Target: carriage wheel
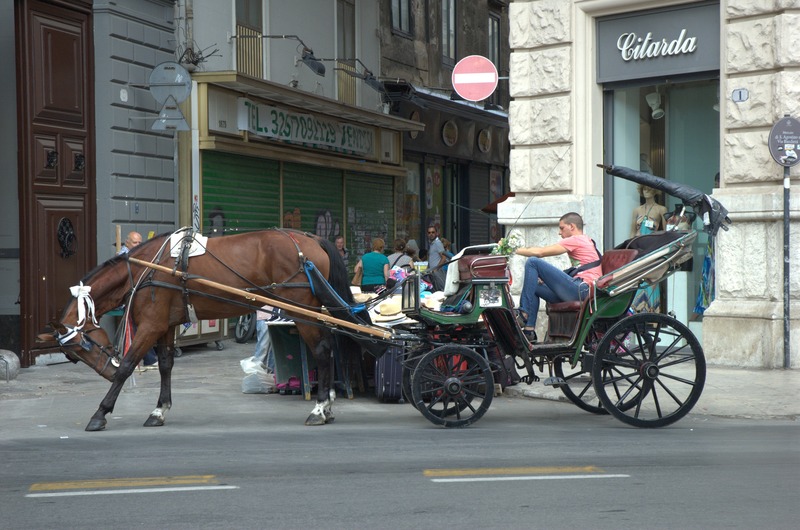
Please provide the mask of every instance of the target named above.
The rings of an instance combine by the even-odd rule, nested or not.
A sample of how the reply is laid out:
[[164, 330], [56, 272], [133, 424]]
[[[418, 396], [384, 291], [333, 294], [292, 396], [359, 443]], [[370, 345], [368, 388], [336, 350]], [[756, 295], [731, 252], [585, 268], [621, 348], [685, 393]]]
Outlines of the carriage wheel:
[[560, 387], [563, 394], [573, 403], [583, 410], [595, 414], [608, 414], [607, 410], [603, 408], [599, 398], [595, 390], [591, 372], [582, 370], [580, 361], [573, 369], [570, 361], [570, 357], [560, 356], [554, 362], [554, 371], [556, 376], [565, 380], [566, 384]]
[[245, 343], [252, 339], [256, 331], [256, 313], [248, 313], [239, 317], [235, 326], [235, 341], [238, 343]]
[[692, 409], [702, 392], [706, 374], [706, 366], [703, 351], [697, 339], [687, 327], [675, 319], [663, 314], [641, 313], [623, 319], [608, 330], [598, 346], [592, 370], [592, 376], [597, 394], [604, 408], [617, 418], [630, 425], [640, 427], [662, 427], [678, 421]]
[[464, 427], [478, 420], [486, 412], [492, 401], [494, 389], [493, 376], [489, 364], [484, 357], [473, 350], [463, 346], [446, 345], [437, 348], [427, 353], [422, 357], [414, 370], [411, 381], [412, 393], [414, 406], [432, 423], [448, 427]]

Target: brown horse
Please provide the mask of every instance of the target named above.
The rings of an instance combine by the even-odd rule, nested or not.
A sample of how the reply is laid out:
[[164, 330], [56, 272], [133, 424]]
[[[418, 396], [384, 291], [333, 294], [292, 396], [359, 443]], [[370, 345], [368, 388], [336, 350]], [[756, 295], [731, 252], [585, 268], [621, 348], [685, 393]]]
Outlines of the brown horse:
[[[336, 317], [358, 324], [370, 324], [366, 311], [356, 314], [351, 309], [353, 298], [348, 285], [347, 271], [333, 244], [324, 239], [297, 231], [277, 229], [206, 239], [193, 243], [204, 252], [191, 256], [192, 231], [184, 229], [175, 233], [171, 244], [169, 234], [159, 236], [139, 246], [126, 255], [117, 256], [103, 263], [85, 277], [79, 286], [71, 288], [73, 296], [59, 323], [51, 323], [55, 332], [40, 335], [40, 339], [57, 340], [69, 360], [84, 362], [113, 384], [86, 427], [87, 431], [103, 430], [106, 425], [105, 415], [112, 411], [123, 385], [148, 350], [157, 342], [161, 388], [157, 406], [145, 422], [145, 426], [164, 425], [164, 414], [171, 406], [171, 372], [173, 365], [174, 328], [184, 322], [240, 316], [263, 304], [201, 284], [204, 279], [290, 303], [299, 310], [310, 309], [318, 312], [323, 304]], [[330, 329], [287, 311], [287, 316], [295, 319], [298, 331], [317, 361], [319, 377], [317, 403], [306, 421], [306, 425], [321, 425], [332, 421], [331, 364], [334, 337]], [[137, 330], [124, 357], [93, 318], [122, 305], [127, 305], [126, 314]], [[130, 257], [168, 267], [178, 275], [155, 270], [134, 262]]]

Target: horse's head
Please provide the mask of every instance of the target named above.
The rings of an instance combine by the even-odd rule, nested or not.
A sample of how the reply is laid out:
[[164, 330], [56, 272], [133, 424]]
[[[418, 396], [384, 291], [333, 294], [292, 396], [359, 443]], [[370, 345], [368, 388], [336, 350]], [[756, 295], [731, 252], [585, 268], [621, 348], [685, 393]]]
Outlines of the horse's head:
[[48, 342], [54, 340], [58, 342], [62, 351], [70, 361], [75, 363], [82, 361], [108, 380], [112, 381], [120, 362], [120, 357], [103, 329], [89, 322], [80, 328], [68, 326], [62, 323], [50, 323], [54, 330], [52, 333], [43, 333], [38, 336], [39, 341]]

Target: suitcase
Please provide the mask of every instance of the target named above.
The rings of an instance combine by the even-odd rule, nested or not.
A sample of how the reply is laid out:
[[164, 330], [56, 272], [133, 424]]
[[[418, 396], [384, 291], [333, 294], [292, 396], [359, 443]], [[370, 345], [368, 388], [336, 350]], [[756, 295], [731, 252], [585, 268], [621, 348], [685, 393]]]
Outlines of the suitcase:
[[396, 345], [391, 345], [384, 354], [376, 359], [374, 376], [376, 397], [383, 402], [393, 402], [404, 403], [402, 391], [402, 375], [403, 371], [402, 360], [403, 350], [402, 346]]

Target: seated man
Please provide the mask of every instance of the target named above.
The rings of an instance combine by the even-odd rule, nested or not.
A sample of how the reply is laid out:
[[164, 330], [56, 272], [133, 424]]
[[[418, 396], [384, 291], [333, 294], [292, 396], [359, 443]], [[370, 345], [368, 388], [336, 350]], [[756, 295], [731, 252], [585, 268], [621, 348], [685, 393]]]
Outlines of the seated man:
[[[529, 257], [526, 261], [524, 279], [520, 302], [521, 308], [527, 314], [524, 330], [530, 340], [536, 341], [535, 327], [541, 298], [551, 303], [583, 300], [590, 294], [590, 283], [601, 276], [600, 256], [592, 239], [583, 234], [583, 218], [577, 213], [571, 212], [562, 216], [559, 221], [559, 233], [562, 239], [556, 244], [543, 247], [521, 247], [514, 252], [519, 255]], [[574, 278], [541, 258], [564, 254], [568, 255], [574, 267], [579, 269]]]

